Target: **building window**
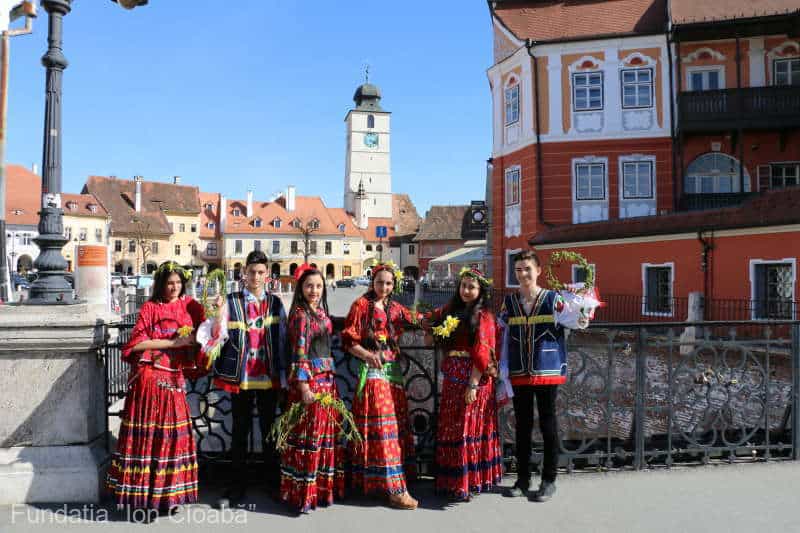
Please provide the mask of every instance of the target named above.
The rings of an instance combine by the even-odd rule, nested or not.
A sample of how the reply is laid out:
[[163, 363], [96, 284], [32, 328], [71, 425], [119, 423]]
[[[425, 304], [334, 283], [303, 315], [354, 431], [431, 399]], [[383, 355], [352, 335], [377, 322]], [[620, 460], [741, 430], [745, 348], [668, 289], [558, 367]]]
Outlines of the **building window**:
[[[31, 234], [28, 233], [24, 233], [20, 235], [20, 240], [22, 245], [24, 245], [28, 246], [32, 244], [32, 239]], [[71, 235], [71, 228], [69, 228], [70, 230], [70, 237]]]
[[206, 253], [209, 256], [216, 256], [217, 254], [217, 244], [213, 242], [210, 242], [207, 244]]
[[343, 265], [342, 268], [342, 277], [350, 277], [352, 274], [352, 267], [349, 265]]
[[186, 225], [182, 223], [180, 224], [179, 225], [179, 232], [185, 232], [186, 230]]
[[293, 254], [297, 254], [298, 252], [298, 241], [291, 241], [290, 244], [290, 253]]
[[102, 228], [96, 228], [95, 231], [95, 241], [99, 243], [102, 242], [103, 238], [103, 233]]
[[117, 252], [122, 252], [122, 241], [120, 240], [115, 240], [114, 243], [114, 251]]
[[272, 240], [272, 252], [270, 252], [274, 255], [276, 255], [280, 253], [280, 241], [276, 240]]
[[206, 203], [205, 205], [205, 209], [208, 211], [213, 211], [213, 204], [211, 203]]
[[294, 219], [293, 221], [292, 219], [291, 225], [295, 228], [300, 228], [301, 226], [301, 221], [298, 219]]
[[576, 166], [576, 200], [601, 200], [605, 199], [605, 164], [601, 163], [578, 163]]
[[214, 230], [216, 226], [214, 222], [208, 222], [207, 225], [208, 228]]
[[197, 248], [196, 244], [192, 243], [190, 246], [191, 255], [194, 257], [195, 256], [197, 256]]
[[698, 91], [715, 90], [723, 88], [722, 83], [722, 67], [709, 69], [702, 69], [692, 70], [688, 72], [688, 81], [689, 91]]
[[800, 162], [788, 163], [774, 164], [770, 165], [770, 188], [782, 188], [800, 185]]
[[79, 231], [79, 241], [87, 241], [88, 237], [87, 236], [88, 232], [87, 228], [80, 228]]
[[191, 224], [191, 231], [192, 233], [196, 233], [197, 231], [197, 224]]
[[[707, 194], [740, 192], [740, 165], [737, 159], [725, 154], [715, 152], [700, 155], [688, 166], [685, 181], [685, 193], [690, 194]], [[742, 168], [745, 192], [749, 191], [749, 176], [746, 170]]]
[[342, 233], [346, 232], [345, 231], [345, 224], [339, 224], [338, 227], [338, 231]]
[[519, 284], [515, 274], [513, 256], [522, 250], [518, 249], [515, 249], [513, 250], [506, 250], [506, 287], [519, 287]]
[[325, 241], [325, 254], [327, 255], [331, 255], [332, 253], [332, 242], [330, 241]]
[[97, 206], [94, 204], [88, 204], [88, 207], [91, 213], [96, 213], [97, 209]]
[[350, 244], [349, 242], [345, 242], [342, 246], [343, 246], [343, 255], [349, 255], [350, 253]]
[[233, 216], [237, 217], [241, 216], [241, 210], [238, 208], [234, 208], [232, 213], [233, 215]]
[[372, 130], [375, 126], [375, 119], [374, 115], [368, 115], [367, 118], [367, 128]]
[[128, 246], [128, 250], [130, 253], [134, 253], [136, 250], [136, 241], [134, 240], [129, 240]]
[[[576, 265], [572, 265], [572, 283], [577, 284], [581, 284], [581, 286], [586, 282], [587, 274], [587, 269], [583, 267]], [[596, 280], [596, 269], [594, 264], [590, 264], [589, 268], [593, 273]]]
[[281, 226], [281, 219], [279, 218], [275, 218], [272, 223], [275, 228], [280, 228]]
[[317, 219], [313, 219], [310, 223], [309, 225], [311, 229], [319, 229], [319, 220]]
[[151, 250], [152, 254], [158, 254], [159, 252], [159, 245], [157, 241], [153, 241], [151, 244]]
[[411, 255], [415, 255], [416, 251], [415, 250], [415, 246], [414, 244], [410, 244], [409, 246], [408, 244], [408, 254]]
[[256, 218], [253, 223], [255, 228], [261, 228], [262, 226], [262, 221], [260, 218]]
[[623, 199], [646, 198], [653, 198], [653, 165], [652, 161], [623, 162]]
[[520, 167], [507, 168], [505, 172], [505, 205], [508, 206], [519, 204], [520, 200]]
[[176, 256], [180, 256], [181, 252], [181, 246], [179, 245], [175, 245], [174, 248], [174, 255]]
[[795, 275], [793, 262], [760, 262], [752, 261], [751, 270], [753, 298], [753, 319], [793, 319]]
[[621, 74], [622, 80], [623, 108], [641, 108], [652, 107], [653, 103], [653, 70], [648, 67], [643, 69], [638, 69], [622, 70]]
[[660, 265], [651, 265], [647, 264], [643, 265], [644, 275], [643, 274], [644, 289], [643, 308], [642, 313], [646, 315], [672, 315], [673, 289], [674, 270], [672, 263]]
[[505, 90], [505, 125], [509, 125], [518, 122], [519, 118], [519, 84], [517, 83]]
[[240, 255], [238, 254], [242, 254], [243, 250], [243, 244], [242, 240], [238, 239], [236, 239], [234, 244], [235, 254]]
[[261, 241], [259, 240], [254, 240], [254, 248], [252, 248], [256, 251], [261, 251]]
[[575, 111], [579, 111], [598, 110], [603, 109], [603, 72], [592, 72], [590, 73], [579, 73], [573, 74], [573, 105]]
[[371, 244], [367, 244], [366, 247], [366, 251], [369, 252], [373, 251], [372, 245]]
[[309, 242], [310, 255], [311, 254], [317, 255], [317, 241], [313, 241], [313, 240]]
[[800, 58], [792, 58], [790, 59], [782, 59], [774, 61], [774, 79], [775, 85], [786, 86], [796, 86], [800, 85]]

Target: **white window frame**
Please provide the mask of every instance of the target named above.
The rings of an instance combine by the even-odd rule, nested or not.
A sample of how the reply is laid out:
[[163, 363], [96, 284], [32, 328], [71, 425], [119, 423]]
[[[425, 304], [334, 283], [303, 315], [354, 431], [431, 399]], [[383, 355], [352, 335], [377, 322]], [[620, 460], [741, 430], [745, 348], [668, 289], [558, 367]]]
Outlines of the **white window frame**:
[[[719, 85], [717, 89], [708, 89], [704, 88], [700, 91], [715, 90], [721, 90], [726, 88], [725, 79], [725, 67], [722, 65], [710, 65], [706, 66], [696, 66], [686, 67], [686, 91], [695, 91], [691, 86], [692, 74], [698, 72], [707, 72], [714, 71], [718, 72]], [[705, 77], [703, 83], [707, 85], [707, 77]]]
[[212, 257], [216, 256], [217, 254], [217, 243], [213, 242], [208, 242], [210, 243], [207, 243], [206, 251], [206, 255]]
[[[649, 109], [654, 107], [655, 94], [654, 87], [655, 69], [651, 67], [628, 67], [620, 70], [620, 96], [623, 109]], [[638, 103], [639, 92], [638, 87], [645, 84], [638, 80], [639, 73], [647, 70], [650, 74], [649, 89], [649, 105], [642, 105]], [[636, 105], [625, 105], [625, 86], [632, 86], [636, 88], [635, 97]], [[637, 79], [633, 82], [626, 83], [624, 80], [625, 73], [634, 72]]]
[[520, 82], [516, 79], [512, 82], [504, 89], [504, 123], [506, 127], [519, 122], [520, 117]]
[[232, 212], [232, 215], [236, 217], [242, 216], [241, 215], [241, 210], [238, 208], [234, 208]]
[[280, 240], [272, 240], [271, 248], [273, 256], [274, 255], [279, 255], [280, 253]]
[[516, 280], [512, 258], [513, 255], [517, 254], [523, 250], [520, 247], [515, 249], [507, 249], [505, 252], [505, 259], [506, 267], [505, 278], [504, 283], [506, 288], [519, 288], [520, 286], [518, 282], [510, 283], [511, 278], [512, 279]]
[[180, 256], [181, 254], [181, 245], [177, 244], [175, 245], [174, 246], [174, 253], [176, 256]]
[[157, 255], [158, 253], [158, 242], [156, 241], [152, 241], [151, 243], [150, 250], [152, 254]]
[[277, 217], [274, 219], [273, 219], [272, 223], [274, 228], [280, 228], [281, 226], [281, 219]]
[[769, 164], [770, 170], [769, 185], [769, 189], [778, 188], [786, 188], [786, 177], [784, 173], [779, 177], [783, 180], [783, 184], [779, 186], [774, 186], [772, 180], [774, 179], [777, 167], [795, 167], [798, 183], [794, 185], [788, 185], [788, 187], [792, 187], [800, 185], [800, 161], [788, 161], [784, 162], [773, 162]]
[[208, 229], [215, 229], [216, 226], [214, 222], [208, 222], [207, 225]]
[[235, 239], [234, 242], [234, 254], [242, 254], [243, 252], [243, 241], [240, 239]]
[[[771, 320], [769, 319], [756, 317], [756, 307], [755, 303], [757, 298], [756, 291], [756, 265], [765, 264], [787, 264], [791, 266], [793, 283], [792, 284], [792, 294], [791, 301], [796, 303], [797, 299], [796, 291], [797, 281], [797, 258], [794, 257], [775, 259], [749, 259], [750, 302], [751, 312], [751, 320]], [[796, 320], [796, 306], [792, 306], [792, 320]]]
[[[574, 176], [574, 201], [579, 202], [603, 202], [608, 201], [608, 166], [606, 161], [596, 161], [592, 162], [584, 161], [573, 162]], [[602, 189], [603, 193], [602, 197], [579, 198], [578, 167], [585, 166], [589, 167], [589, 180], [590, 178], [589, 189], [591, 195], [591, 167], [600, 166], [603, 168], [602, 180], [603, 178], [603, 185]]]
[[[571, 76], [572, 92], [572, 112], [599, 111], [604, 109], [604, 98], [605, 94], [604, 89], [604, 71], [600, 70], [592, 70], [588, 71], [573, 72]], [[599, 106], [592, 106], [589, 94], [591, 88], [596, 86], [588, 84], [588, 81], [592, 75], [600, 75], [600, 81], [599, 86], [600, 92], [600, 102]], [[586, 107], [578, 108], [577, 99], [578, 90], [586, 90]], [[577, 77], [586, 75], [587, 79], [587, 85], [577, 86]]]
[[103, 242], [103, 232], [102, 228], [95, 228], [95, 242], [99, 243]]
[[262, 226], [262, 221], [260, 218], [256, 218], [253, 222], [254, 227], [257, 228], [261, 228]]
[[[504, 190], [505, 206], [508, 207], [521, 204], [521, 168], [518, 164], [505, 169], [504, 176]], [[510, 179], [514, 173], [516, 176], [516, 187], [515, 189], [510, 186]]]
[[[577, 272], [579, 268], [583, 268], [579, 265], [572, 264], [571, 267], [571, 275], [572, 283], [577, 285], [578, 283], [583, 288], [583, 282], [577, 282]], [[590, 262], [589, 266], [590, 270], [594, 272], [594, 279], [596, 283], [597, 275], [596, 264]]]
[[[674, 314], [674, 293], [675, 271], [675, 262], [666, 262], [658, 264], [650, 263], [642, 263], [642, 303], [641, 314], [644, 316], [651, 316], [672, 317]], [[664, 268], [669, 266], [671, 275], [670, 280], [670, 291], [669, 295], [670, 303], [670, 312], [666, 313], [647, 311], [647, 301], [648, 297], [647, 290], [647, 268]]]
[[[786, 58], [777, 58], [773, 59], [773, 85], [776, 86], [788, 87], [795, 86], [800, 86], [800, 74], [793, 84], [792, 75], [791, 62], [796, 62], [800, 63], [800, 57], [788, 57]], [[777, 68], [779, 63], [787, 63], [789, 66], [787, 72], [788, 80], [787, 78], [788, 83], [784, 84], [777, 84], [777, 74], [778, 76]]]
[[[655, 158], [650, 158], [646, 159], [642, 159], [620, 160], [620, 182], [621, 198], [624, 200], [651, 200], [655, 199]], [[626, 165], [636, 165], [637, 170], [635, 178], [638, 192], [638, 165], [643, 163], [648, 163], [650, 170], [650, 194], [646, 196], [640, 195], [628, 196], [626, 195], [625, 180], [625, 169]]]
[[82, 228], [79, 228], [79, 233], [78, 240], [82, 242], [88, 241], [88, 228], [84, 227], [80, 227]]

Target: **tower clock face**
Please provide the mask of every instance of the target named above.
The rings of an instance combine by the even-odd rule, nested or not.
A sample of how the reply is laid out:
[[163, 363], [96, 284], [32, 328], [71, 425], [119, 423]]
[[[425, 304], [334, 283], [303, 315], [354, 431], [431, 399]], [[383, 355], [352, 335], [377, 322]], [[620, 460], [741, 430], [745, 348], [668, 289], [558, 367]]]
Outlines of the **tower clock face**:
[[373, 148], [378, 145], [378, 135], [375, 133], [366, 133], [363, 140], [366, 147]]

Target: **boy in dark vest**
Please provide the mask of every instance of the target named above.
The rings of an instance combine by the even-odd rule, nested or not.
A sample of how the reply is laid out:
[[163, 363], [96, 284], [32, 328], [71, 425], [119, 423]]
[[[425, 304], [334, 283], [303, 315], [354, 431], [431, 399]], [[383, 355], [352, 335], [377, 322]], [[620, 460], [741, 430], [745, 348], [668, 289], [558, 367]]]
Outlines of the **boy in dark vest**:
[[[516, 453], [518, 476], [516, 483], [503, 492], [506, 497], [519, 497], [528, 492], [530, 481], [531, 434], [533, 425], [533, 404], [535, 398], [544, 447], [544, 458], [539, 489], [529, 495], [530, 499], [541, 502], [547, 501], [554, 495], [560, 445], [556, 412], [557, 385], [566, 382], [567, 364], [564, 329], [555, 319], [556, 312], [563, 312], [564, 304], [558, 292], [540, 288], [536, 282], [542, 271], [539, 257], [532, 251], [522, 251], [511, 258], [520, 290], [505, 297], [498, 319], [503, 329], [501, 352], [501, 377], [511, 382], [516, 425]], [[581, 327], [586, 327], [588, 320], [580, 320]]]
[[231, 397], [232, 425], [231, 457], [232, 461], [232, 481], [219, 502], [220, 507], [241, 502], [245, 497], [249, 475], [245, 468], [248, 438], [252, 428], [253, 403], [257, 406], [262, 447], [266, 470], [265, 475], [268, 483], [276, 488], [280, 478], [278, 462], [273, 443], [266, 438], [274, 420], [279, 391], [286, 386], [287, 355], [286, 350], [286, 314], [280, 298], [266, 291], [265, 283], [268, 275], [266, 255], [260, 251], [251, 251], [246, 259], [243, 290], [228, 294], [226, 303], [219, 297], [216, 304], [225, 307], [220, 314], [222, 334], [228, 337], [213, 364], [213, 386], [228, 391]]

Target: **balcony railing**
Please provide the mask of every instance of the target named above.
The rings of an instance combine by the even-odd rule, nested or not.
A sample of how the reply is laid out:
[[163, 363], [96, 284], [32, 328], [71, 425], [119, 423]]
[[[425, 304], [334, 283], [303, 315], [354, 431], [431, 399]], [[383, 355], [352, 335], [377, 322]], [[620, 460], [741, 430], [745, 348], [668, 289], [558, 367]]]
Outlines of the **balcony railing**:
[[716, 209], [741, 205], [744, 201], [753, 196], [753, 193], [716, 193], [712, 194], [685, 194], [681, 199], [681, 209], [691, 211], [712, 209]]
[[713, 131], [736, 128], [751, 129], [771, 129], [791, 127], [800, 127], [800, 88], [793, 86], [763, 87], [684, 92], [678, 96], [679, 118], [679, 127], [685, 131]]

